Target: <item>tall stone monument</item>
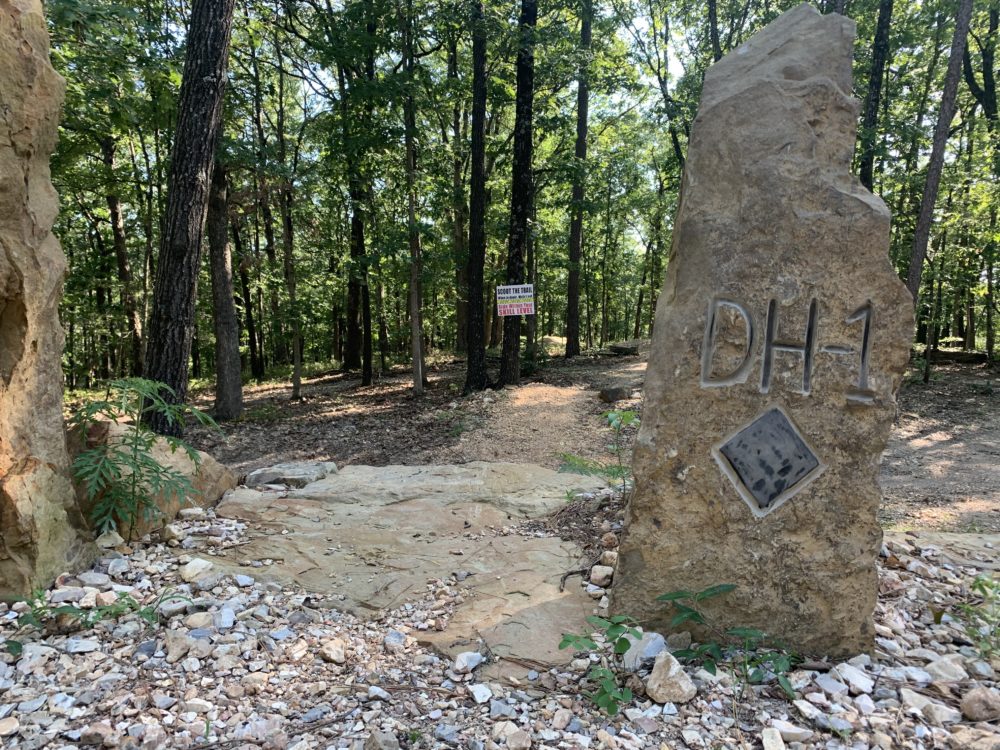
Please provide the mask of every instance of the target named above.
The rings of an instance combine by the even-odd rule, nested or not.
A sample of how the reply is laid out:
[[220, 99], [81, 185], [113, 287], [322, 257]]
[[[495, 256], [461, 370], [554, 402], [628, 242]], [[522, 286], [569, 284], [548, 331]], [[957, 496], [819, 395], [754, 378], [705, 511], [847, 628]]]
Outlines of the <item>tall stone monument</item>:
[[895, 414], [895, 396], [908, 358], [913, 325], [911, 300], [887, 259], [890, 217], [887, 207], [850, 174], [859, 103], [851, 97], [853, 21], [800, 4], [709, 69], [689, 144], [669, 266], [658, 306], [646, 379], [644, 418], [634, 454], [635, 495], [629, 503], [612, 607], [667, 630], [670, 617], [654, 597], [667, 591], [703, 589], [716, 584], [736, 584], [736, 591], [702, 603], [709, 619], [718, 627], [754, 626], [804, 653], [849, 654], [873, 646], [872, 614], [877, 593], [876, 560], [882, 533], [876, 520], [879, 462]]
[[0, 594], [22, 594], [84, 561], [90, 551], [68, 474], [69, 462], [63, 429], [61, 360], [63, 336], [57, 317], [66, 259], [51, 229], [59, 204], [50, 181], [49, 157], [55, 146], [64, 83], [49, 64], [47, 32], [39, 0], [3, 0], [0, 4]]

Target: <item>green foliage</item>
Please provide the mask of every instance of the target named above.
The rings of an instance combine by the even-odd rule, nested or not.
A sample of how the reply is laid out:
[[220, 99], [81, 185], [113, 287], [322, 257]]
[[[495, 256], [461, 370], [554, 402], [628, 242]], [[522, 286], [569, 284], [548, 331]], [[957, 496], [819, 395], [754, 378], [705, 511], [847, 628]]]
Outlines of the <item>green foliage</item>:
[[[617, 714], [621, 704], [632, 702], [633, 695], [630, 689], [621, 685], [617, 671], [604, 664], [594, 664], [587, 677], [595, 683], [597, 689], [588, 695], [598, 707], [611, 716]], [[608, 618], [593, 616], [587, 617], [587, 622], [603, 635], [603, 641], [610, 649], [610, 659], [614, 665], [620, 667], [620, 659], [631, 646], [629, 636], [638, 640], [642, 636], [634, 619], [626, 615], [616, 615]], [[572, 648], [576, 651], [600, 651], [602, 646], [589, 636], [574, 634], [563, 634], [559, 649]]]
[[612, 430], [613, 438], [608, 450], [616, 457], [613, 465], [567, 453], [559, 454], [562, 462], [558, 471], [593, 476], [601, 476], [610, 481], [621, 481], [623, 497], [627, 490], [627, 483], [631, 476], [631, 471], [627, 458], [627, 444], [624, 432], [631, 427], [637, 427], [640, 421], [636, 412], [627, 410], [613, 410], [602, 413], [602, 417]]
[[958, 614], [967, 635], [984, 659], [988, 659], [1000, 653], [1000, 582], [988, 575], [979, 575], [972, 581], [970, 588], [976, 601], [961, 603], [958, 608]]
[[607, 464], [594, 460], [568, 453], [560, 453], [561, 463], [558, 470], [565, 473], [572, 473], [591, 476], [600, 476], [616, 480], [623, 478], [619, 466]]
[[[763, 684], [773, 677], [790, 700], [796, 697], [787, 675], [799, 658], [773, 642], [767, 634], [755, 628], [741, 627], [731, 628], [721, 633], [715, 629], [699, 606], [702, 602], [728, 594], [737, 588], [732, 584], [717, 584], [697, 592], [681, 590], [666, 593], [657, 597], [657, 601], [668, 602], [674, 614], [670, 623], [670, 628], [675, 629], [687, 623], [699, 624], [717, 635], [717, 640], [693, 644], [690, 648], [674, 652], [674, 656], [681, 661], [698, 664], [714, 675], [720, 663], [728, 664], [744, 685]], [[737, 642], [737, 647], [724, 646], [723, 641], [728, 643]]]
[[104, 398], [87, 402], [72, 416], [70, 423], [85, 438], [89, 429], [100, 422], [122, 422], [128, 424], [124, 434], [80, 453], [73, 463], [74, 478], [83, 487], [91, 509], [91, 520], [101, 533], [116, 527], [126, 531], [126, 539], [130, 541], [137, 522], [153, 520], [160, 512], [155, 500], [159, 497], [182, 501], [195, 492], [190, 480], [177, 470], [160, 464], [153, 456], [153, 449], [158, 439], [164, 440], [172, 452], [181, 451], [197, 466], [200, 461], [199, 453], [181, 439], [174, 437], [159, 437], [143, 423], [144, 416], [156, 414], [165, 416], [171, 424], [190, 416], [200, 423], [215, 426], [214, 422], [207, 414], [187, 405], [173, 403], [174, 392], [164, 384], [138, 378], [111, 381]]
[[69, 620], [68, 625], [78, 629], [89, 629], [98, 622], [108, 620], [116, 621], [124, 616], [134, 612], [151, 626], [157, 623], [157, 609], [164, 601], [179, 598], [191, 601], [187, 597], [164, 590], [152, 604], [142, 607], [135, 598], [126, 593], [119, 593], [116, 601], [111, 604], [86, 609], [73, 605], [64, 605], [52, 606], [46, 600], [46, 591], [38, 588], [29, 597], [8, 599], [9, 603], [24, 602], [29, 608], [18, 615], [18, 628], [13, 637], [7, 638], [4, 645], [8, 653], [18, 657], [23, 651], [23, 637], [34, 632], [44, 632], [50, 624], [54, 624], [58, 620]]

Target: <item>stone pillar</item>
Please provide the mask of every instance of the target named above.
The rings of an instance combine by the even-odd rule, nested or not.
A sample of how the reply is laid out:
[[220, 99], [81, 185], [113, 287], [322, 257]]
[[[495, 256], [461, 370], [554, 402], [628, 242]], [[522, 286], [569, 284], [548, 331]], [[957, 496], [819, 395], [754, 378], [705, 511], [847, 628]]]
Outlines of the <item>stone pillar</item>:
[[757, 627], [803, 653], [849, 654], [873, 647], [872, 615], [877, 593], [876, 560], [882, 534], [875, 515], [880, 501], [878, 466], [896, 410], [895, 397], [909, 354], [913, 322], [911, 300], [888, 260], [889, 211], [881, 200], [864, 189], [850, 173], [859, 103], [850, 95], [854, 22], [801, 4], [710, 68], [691, 136], [667, 277], [659, 301], [646, 380], [644, 417], [634, 454], [635, 493], [629, 505], [613, 595], [613, 609], [667, 630], [666, 606], [653, 601], [661, 593], [735, 583], [736, 591], [703, 603], [708, 619], [719, 628]]
[[0, 227], [0, 535], [0, 594], [24, 594], [34, 587], [48, 584], [58, 573], [86, 561], [89, 551], [71, 483], [63, 424], [61, 357], [64, 337], [57, 317], [66, 260], [51, 229], [59, 205], [50, 180], [49, 157], [56, 144], [58, 118], [63, 96], [63, 82], [49, 63], [48, 36], [39, 0], [5, 0], [0, 3]]

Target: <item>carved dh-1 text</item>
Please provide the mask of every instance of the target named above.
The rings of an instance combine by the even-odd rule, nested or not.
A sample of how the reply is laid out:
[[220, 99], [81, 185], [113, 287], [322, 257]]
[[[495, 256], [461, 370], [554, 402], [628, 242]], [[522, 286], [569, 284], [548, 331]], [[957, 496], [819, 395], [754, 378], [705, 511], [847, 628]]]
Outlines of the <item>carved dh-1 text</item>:
[[[860, 348], [838, 344], [817, 345], [818, 306], [816, 298], [810, 300], [805, 330], [802, 340], [794, 341], [779, 337], [779, 307], [776, 299], [769, 300], [765, 320], [759, 386], [759, 391], [766, 395], [771, 389], [776, 351], [801, 356], [802, 375], [799, 393], [807, 395], [811, 392], [813, 368], [816, 352], [857, 359], [851, 364], [858, 369], [855, 380], [845, 393], [848, 403], [858, 405], [872, 405], [875, 401], [875, 394], [869, 384], [869, 366], [874, 305], [868, 300], [844, 320], [847, 325], [860, 323]], [[716, 297], [709, 304], [701, 354], [701, 369], [700, 384], [702, 388], [727, 387], [747, 382], [758, 356], [757, 348], [758, 334], [753, 314], [743, 302], [725, 297]], [[742, 358], [728, 373], [714, 373], [719, 331], [719, 312], [725, 309], [732, 311], [742, 319], [745, 345]]]

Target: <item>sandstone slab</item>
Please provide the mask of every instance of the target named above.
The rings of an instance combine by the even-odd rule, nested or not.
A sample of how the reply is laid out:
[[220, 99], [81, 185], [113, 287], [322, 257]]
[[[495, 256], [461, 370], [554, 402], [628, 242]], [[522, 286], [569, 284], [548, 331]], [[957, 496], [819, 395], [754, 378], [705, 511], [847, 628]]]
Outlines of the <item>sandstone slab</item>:
[[281, 484], [293, 487], [300, 488], [317, 481], [337, 472], [337, 465], [332, 462], [289, 462], [255, 470], [246, 475], [245, 486], [252, 487], [269, 484]]
[[854, 22], [801, 4], [712, 66], [706, 75], [700, 108], [692, 129], [668, 273], [658, 305], [646, 381], [644, 418], [634, 453], [635, 492], [629, 506], [613, 592], [613, 607], [658, 628], [668, 624], [669, 612], [653, 600], [660, 593], [731, 583], [736, 591], [702, 603], [709, 619], [719, 627], [750, 626], [766, 631], [803, 653], [851, 654], [871, 648], [877, 585], [875, 563], [880, 544], [878, 467], [895, 411], [895, 396], [908, 358], [912, 329], [912, 302], [888, 261], [889, 213], [882, 201], [865, 190], [850, 173], [859, 103], [850, 95]]
[[69, 462], [63, 429], [61, 359], [64, 337], [57, 316], [66, 264], [64, 255], [51, 230], [59, 205], [50, 180], [49, 157], [55, 147], [64, 83], [49, 63], [49, 40], [40, 0], [16, 0], [0, 5], [0, 269], [0, 525], [0, 594], [21, 595], [50, 582], [60, 572], [87, 564], [95, 553], [68, 476]]
[[[365, 617], [400, 605], [421, 591], [429, 579], [445, 579], [460, 571], [470, 593], [451, 618], [447, 630], [417, 632], [417, 639], [453, 657], [481, 649], [481, 638], [501, 661], [498, 671], [505, 671], [504, 656], [546, 664], [564, 664], [573, 654], [557, 649], [560, 632], [584, 632], [586, 619], [595, 606], [578, 585], [559, 591], [560, 575], [585, 563], [585, 554], [575, 543], [551, 537], [536, 538], [499, 532], [528, 518], [541, 517], [566, 504], [567, 492], [596, 490], [604, 486], [601, 480], [528, 465], [475, 462], [456, 466], [350, 466], [288, 494], [243, 488], [228, 493], [215, 510], [220, 517], [247, 521], [261, 531], [236, 551], [213, 558], [217, 565], [258, 578], [294, 582], [314, 594], [332, 596], [331, 605]], [[243, 569], [238, 563], [247, 560], [273, 559], [273, 566]], [[524, 634], [555, 634], [529, 638]]]

